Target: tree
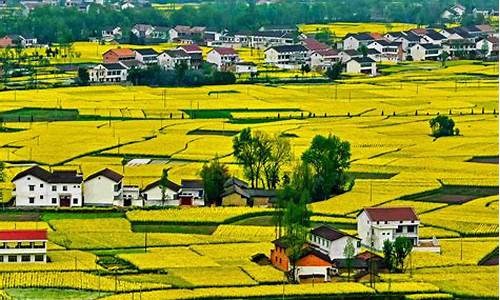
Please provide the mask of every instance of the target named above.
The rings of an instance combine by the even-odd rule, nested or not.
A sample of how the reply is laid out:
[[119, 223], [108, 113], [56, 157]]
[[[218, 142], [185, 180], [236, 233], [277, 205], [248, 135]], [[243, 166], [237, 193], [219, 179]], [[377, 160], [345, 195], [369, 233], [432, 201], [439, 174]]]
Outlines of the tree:
[[439, 59], [440, 57], [442, 67], [446, 67], [446, 63], [449, 57], [449, 53], [445, 51], [444, 51], [439, 55]]
[[313, 179], [311, 192], [313, 200], [323, 200], [328, 198], [334, 193], [340, 193], [352, 187], [352, 180], [347, 176], [346, 172], [350, 166], [350, 159], [351, 155], [349, 142], [343, 141], [339, 138], [331, 134], [327, 137], [319, 135], [314, 137], [309, 148], [302, 154], [302, 161], [311, 166], [314, 173], [312, 177]]
[[394, 269], [394, 265], [393, 248], [393, 242], [392, 242], [389, 240], [385, 240], [383, 245], [384, 263], [390, 272], [391, 271]]
[[333, 37], [332, 36], [332, 32], [327, 28], [322, 28], [321, 31], [315, 34], [314, 38], [319, 41], [323, 43], [330, 44], [332, 44]]
[[221, 205], [222, 198], [221, 197], [224, 191], [224, 184], [229, 178], [227, 167], [223, 164], [220, 163], [217, 156], [208, 164], [204, 164], [200, 172], [200, 175], [203, 180], [204, 189], [205, 193], [205, 197], [206, 203]]
[[291, 150], [291, 146], [289, 140], [285, 138], [278, 135], [275, 135], [271, 141], [270, 151], [269, 153], [270, 157], [266, 161], [264, 165], [264, 171], [266, 179], [267, 187], [269, 189], [276, 189], [277, 186], [280, 180], [280, 176], [282, 169], [292, 158]]
[[168, 174], [168, 169], [164, 169], [163, 168], [161, 177], [159, 183], [159, 184], [161, 191], [161, 200], [162, 206], [164, 206], [166, 199], [166, 194], [169, 183]]
[[90, 79], [89, 76], [88, 70], [84, 68], [78, 68], [78, 80], [81, 85], [88, 85]]
[[350, 238], [348, 238], [345, 246], [343, 250], [343, 254], [345, 258], [346, 262], [346, 266], [348, 271], [348, 283], [350, 280], [351, 272], [352, 268], [353, 260], [355, 253], [355, 248]]
[[311, 66], [310, 68], [309, 64], [303, 64], [301, 67], [302, 76], [303, 75], [309, 73], [311, 70]]
[[394, 258], [396, 269], [397, 267], [399, 271], [403, 272], [404, 270], [404, 262], [407, 256], [411, 253], [413, 246], [413, 244], [411, 240], [405, 237], [397, 237], [394, 242], [393, 247]]
[[342, 70], [342, 64], [341, 62], [337, 62], [328, 68], [326, 72], [326, 76], [332, 80], [335, 80], [339, 78], [341, 74]]
[[368, 49], [366, 45], [362, 45], [358, 48], [358, 52], [359, 52], [364, 56], [362, 57], [366, 57], [368, 54]]
[[432, 132], [432, 136], [436, 137], [449, 136], [453, 136], [455, 132], [454, 129], [455, 124], [453, 120], [449, 116], [440, 115], [431, 119], [429, 122]]

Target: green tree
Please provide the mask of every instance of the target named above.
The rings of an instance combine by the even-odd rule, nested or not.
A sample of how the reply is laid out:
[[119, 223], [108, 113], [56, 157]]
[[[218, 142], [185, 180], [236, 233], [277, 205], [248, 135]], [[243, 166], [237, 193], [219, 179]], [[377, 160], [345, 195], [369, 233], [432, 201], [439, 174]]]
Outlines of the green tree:
[[200, 171], [200, 175], [203, 180], [204, 189], [205, 193], [205, 197], [206, 203], [220, 205], [222, 200], [221, 196], [224, 191], [224, 184], [229, 178], [227, 167], [223, 164], [221, 164], [217, 156], [209, 164], [205, 163]]
[[394, 267], [393, 244], [394, 243], [389, 240], [385, 240], [383, 245], [384, 263], [386, 267], [387, 267], [389, 271], [393, 271]]
[[341, 62], [337, 62], [328, 68], [325, 74], [326, 74], [326, 76], [332, 80], [335, 80], [339, 78], [341, 74], [343, 67]]
[[364, 56], [362, 57], [366, 57], [368, 54], [368, 49], [366, 45], [362, 45], [356, 50], [359, 52]]
[[404, 262], [407, 256], [411, 253], [413, 246], [413, 244], [411, 240], [405, 237], [397, 237], [394, 242], [393, 247], [394, 259], [396, 267], [399, 271], [403, 272], [404, 270]]
[[454, 127], [455, 129], [455, 124], [453, 120], [449, 116], [440, 115], [431, 119], [429, 122], [432, 132], [432, 136], [436, 137], [449, 136], [453, 136], [455, 132]]
[[78, 68], [78, 80], [81, 85], [88, 85], [90, 79], [89, 76], [88, 70], [84, 68]]
[[355, 253], [355, 249], [354, 244], [353, 244], [351, 239], [349, 238], [348, 238], [344, 248], [343, 250], [343, 254], [345, 258], [346, 262], [346, 266], [348, 271], [348, 283], [350, 280], [351, 274], [353, 261]]
[[159, 183], [159, 184], [161, 191], [161, 201], [163, 207], [165, 204], [166, 198], [166, 194], [169, 183], [168, 174], [168, 169], [164, 169], [163, 168], [161, 177]]
[[333, 36], [331, 31], [327, 28], [322, 28], [319, 32], [314, 35], [315, 39], [323, 43], [330, 44], [328, 45], [332, 44]]
[[346, 173], [350, 166], [350, 159], [351, 155], [349, 142], [343, 141], [336, 136], [330, 134], [328, 137], [318, 135], [314, 137], [309, 148], [302, 154], [302, 161], [311, 166], [313, 171], [312, 196], [313, 200], [323, 200], [328, 198], [334, 193], [341, 193], [352, 186], [352, 182]]
[[276, 189], [279, 182], [283, 167], [285, 167], [287, 163], [291, 161], [292, 157], [291, 150], [291, 146], [289, 140], [276, 134], [270, 141], [271, 145], [270, 144], [269, 159], [265, 160], [264, 168], [264, 172], [268, 189]]

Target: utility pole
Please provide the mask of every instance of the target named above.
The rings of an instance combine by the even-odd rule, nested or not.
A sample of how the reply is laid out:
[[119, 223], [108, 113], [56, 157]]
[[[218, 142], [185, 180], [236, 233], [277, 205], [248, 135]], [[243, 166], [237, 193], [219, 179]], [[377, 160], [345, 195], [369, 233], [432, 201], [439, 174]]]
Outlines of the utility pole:
[[370, 204], [373, 200], [373, 195], [372, 191], [373, 189], [372, 190], [373, 185], [371, 180], [370, 183]]

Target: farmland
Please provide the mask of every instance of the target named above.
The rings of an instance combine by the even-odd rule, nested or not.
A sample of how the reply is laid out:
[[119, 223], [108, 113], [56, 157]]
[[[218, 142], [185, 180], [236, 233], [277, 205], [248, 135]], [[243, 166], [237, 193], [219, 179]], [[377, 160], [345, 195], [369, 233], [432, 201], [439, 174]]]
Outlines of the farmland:
[[[87, 175], [106, 166], [125, 175], [125, 184], [136, 184], [142, 187], [158, 179], [164, 168], [170, 168], [169, 178], [178, 183], [183, 179], [198, 178], [201, 165], [217, 155], [232, 175], [243, 177], [243, 171], [233, 157], [232, 138], [245, 127], [287, 137], [292, 145], [294, 160], [298, 160], [315, 135], [332, 133], [350, 142], [352, 152], [350, 173], [357, 178], [352, 191], [310, 204], [314, 223], [329, 223], [355, 235], [357, 213], [365, 206], [414, 206], [421, 219], [420, 237], [439, 237], [442, 253], [413, 253], [406, 274], [382, 274], [382, 282], [372, 289], [368, 284], [344, 282], [280, 286], [284, 275], [271, 266], [261, 266], [251, 261], [253, 254], [269, 254], [277, 230], [269, 224], [274, 210], [261, 208], [203, 208], [117, 211], [104, 209], [88, 212], [57, 211], [1, 213], [0, 229], [49, 229], [49, 264], [1, 265], [0, 288], [11, 294], [36, 293], [38, 288], [52, 288], [111, 299], [176, 299], [269, 297], [316, 295], [350, 295], [361, 298], [380, 293], [408, 293], [411, 299], [446, 298], [451, 296], [497, 298], [498, 267], [478, 266], [480, 261], [498, 247], [498, 196], [490, 194], [498, 185], [498, 164], [488, 159], [477, 163], [473, 158], [498, 156], [498, 64], [473, 61], [449, 61], [446, 67], [434, 62], [385, 65], [380, 69], [384, 75], [375, 78], [347, 77], [335, 83], [311, 85], [298, 84], [207, 86], [192, 88], [164, 88], [117, 86], [99, 86], [0, 92], [0, 113], [4, 118], [0, 141], [0, 160], [6, 162], [6, 175], [10, 179], [32, 161], [56, 169], [78, 169]], [[429, 119], [439, 114], [451, 115], [460, 131], [460, 136], [435, 138], [430, 136]], [[89, 49], [88, 58], [98, 49]], [[142, 163], [133, 163], [135, 158], [143, 159]], [[13, 187], [5, 183], [8, 192]]]

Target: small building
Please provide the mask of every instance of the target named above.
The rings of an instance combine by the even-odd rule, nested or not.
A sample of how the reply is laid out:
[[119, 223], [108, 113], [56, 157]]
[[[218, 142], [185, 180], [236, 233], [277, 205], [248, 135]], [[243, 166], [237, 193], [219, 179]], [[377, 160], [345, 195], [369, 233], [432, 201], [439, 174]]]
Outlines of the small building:
[[151, 38], [155, 28], [152, 25], [148, 24], [136, 24], [132, 27], [131, 32], [136, 38], [143, 39], [147, 39]]
[[114, 40], [118, 40], [122, 38], [122, 31], [121, 27], [117, 26], [116, 27], [110, 26], [103, 28], [103, 30], [101, 32], [101, 37], [103, 41], [109, 42]]
[[177, 50], [181, 50], [183, 51], [190, 56], [190, 62], [191, 68], [195, 69], [199, 69], [203, 62], [203, 54], [202, 50], [198, 45], [194, 44], [190, 44], [186, 45], [182, 45], [177, 47]]
[[447, 38], [445, 36], [438, 32], [434, 30], [427, 30], [427, 32], [422, 36], [424, 40], [428, 43], [437, 45], [441, 45]]
[[269, 206], [276, 201], [277, 194], [275, 190], [257, 189], [250, 188], [246, 182], [240, 179], [234, 177], [227, 180], [224, 185], [224, 192], [222, 195], [222, 206]]
[[357, 237], [347, 234], [334, 228], [326, 225], [322, 225], [310, 231], [309, 244], [311, 245], [327, 255], [331, 259], [341, 259], [345, 258], [344, 253], [344, 249], [349, 240], [350, 240], [354, 247], [355, 256], [358, 253], [361, 246], [361, 239]]
[[379, 52], [381, 54], [373, 59], [379, 62], [398, 62], [404, 60], [404, 55], [401, 42], [394, 42], [383, 40], [375, 40], [367, 45], [367, 49], [373, 49]]
[[207, 62], [211, 63], [217, 66], [217, 70], [227, 70], [235, 64], [240, 60], [238, 53], [232, 48], [215, 48], [210, 50], [207, 54]]
[[348, 73], [367, 74], [373, 76], [377, 74], [376, 62], [372, 59], [368, 57], [362, 57], [360, 58], [356, 57], [349, 60], [346, 64], [346, 72]]
[[145, 48], [143, 49], [135, 49], [135, 59], [140, 62], [146, 65], [158, 64], [158, 54], [154, 49], [150, 48]]
[[476, 46], [476, 42], [469, 39], [452, 39], [447, 41], [442, 44], [442, 51], [447, 53], [453, 58], [467, 58], [473, 56], [475, 56], [477, 51]]
[[323, 49], [319, 49], [313, 50], [310, 56], [310, 65], [311, 69], [318, 70], [325, 70], [333, 66], [333, 65], [341, 60], [340, 53], [339, 51], [329, 48], [325, 48]]
[[130, 206], [131, 202], [123, 200], [123, 175], [107, 168], [106, 168], [87, 177], [84, 181], [84, 187], [83, 191], [84, 201], [84, 205], [97, 206]]
[[476, 48], [480, 55], [488, 57], [493, 56], [498, 56], [499, 52], [499, 41], [498, 37], [495, 37], [491, 36], [486, 38], [481, 39], [476, 42]]
[[401, 236], [409, 238], [415, 246], [419, 244], [419, 227], [420, 221], [412, 207], [370, 207], [364, 209], [357, 217], [357, 226], [358, 236], [362, 239], [362, 243], [377, 250], [382, 250], [385, 239], [393, 242], [396, 238]]
[[128, 75], [128, 69], [121, 63], [103, 63], [88, 69], [89, 77], [89, 81], [92, 83], [115, 83], [126, 82]]
[[181, 50], [166, 50], [164, 51], [158, 55], [158, 63], [163, 69], [168, 70], [173, 70], [177, 67], [176, 66], [180, 65], [184, 63], [189, 68], [190, 68], [191, 58], [191, 56], [185, 52]]
[[61, 170], [50, 172], [38, 166], [34, 166], [17, 174], [12, 180], [15, 187], [12, 193], [15, 198], [15, 205], [19, 207], [78, 207], [82, 206], [82, 186], [83, 176], [75, 171], [69, 170]]
[[139, 186], [133, 185], [124, 185], [123, 188], [123, 200], [124, 204], [126, 204], [130, 203], [131, 206], [136, 206], [140, 207], [144, 206], [143, 200], [142, 199], [140, 195], [140, 190]]
[[195, 42], [199, 42], [203, 39], [205, 31], [206, 31], [206, 27], [194, 26], [195, 27], [180, 25], [178, 25], [168, 30], [169, 40], [172, 42], [186, 41]]
[[47, 263], [47, 246], [48, 238], [47, 229], [41, 230], [0, 230], [0, 264], [5, 263]]
[[363, 55], [362, 53], [357, 51], [358, 50], [343, 50], [339, 52], [340, 61], [343, 63], [347, 63], [350, 60], [354, 58], [359, 58], [363, 57]]
[[442, 49], [441, 45], [437, 44], [417, 44], [410, 48], [410, 55], [413, 61], [432, 60], [439, 60], [442, 53]]
[[181, 187], [178, 196], [180, 201], [179, 205], [194, 206], [201, 206], [205, 205], [204, 196], [204, 185], [202, 180], [187, 180], [183, 179], [181, 182]]
[[129, 60], [135, 60], [135, 55], [136, 57], [135, 51], [127, 48], [118, 48], [114, 49], [111, 49], [107, 51], [103, 54], [103, 63], [116, 63]]
[[181, 187], [175, 183], [169, 180], [165, 189], [165, 199], [166, 200], [162, 201], [162, 188], [160, 185], [160, 179], [148, 185], [142, 190], [141, 195], [144, 201], [144, 206], [179, 206], [180, 202], [178, 196]]
[[240, 61], [234, 64], [234, 73], [239, 74], [256, 74], [258, 71], [257, 66], [255, 63], [251, 62], [248, 62]]
[[360, 48], [362, 46], [366, 46], [371, 42], [375, 40], [375, 38], [370, 33], [366, 32], [361, 32], [363, 33], [350, 33], [346, 35], [343, 41], [343, 50], [356, 50]]
[[243, 47], [253, 48], [260, 49], [264, 49], [275, 46], [292, 45], [294, 42], [294, 38], [293, 34], [288, 32], [274, 31], [258, 31], [256, 32], [240, 32], [235, 34], [234, 37], [235, 42], [236, 42]]
[[308, 58], [308, 52], [307, 48], [302, 45], [298, 44], [294, 45], [288, 45], [274, 46], [269, 48], [265, 50], [265, 62], [270, 65], [285, 69], [298, 69], [307, 62]]

